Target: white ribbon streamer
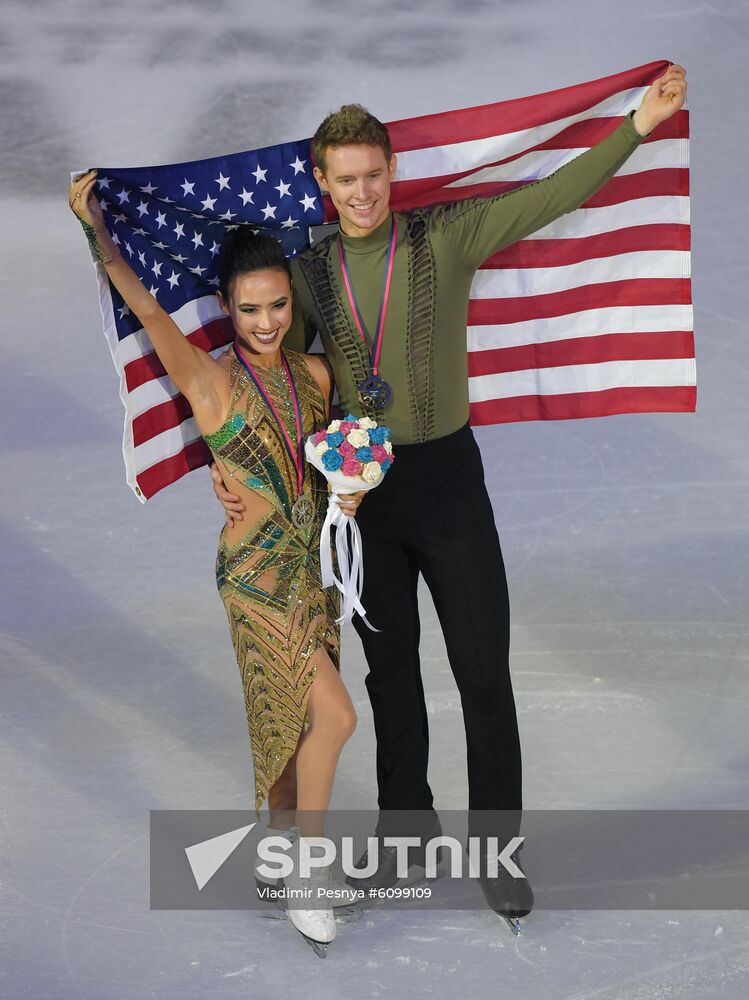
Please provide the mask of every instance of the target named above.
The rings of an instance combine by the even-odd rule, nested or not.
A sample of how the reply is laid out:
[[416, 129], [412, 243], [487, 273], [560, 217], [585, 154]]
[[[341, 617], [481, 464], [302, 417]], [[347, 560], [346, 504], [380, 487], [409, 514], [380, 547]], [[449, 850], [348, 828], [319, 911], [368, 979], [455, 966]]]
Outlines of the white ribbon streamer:
[[[344, 476], [340, 470], [332, 471], [325, 468], [321, 455], [316, 452], [312, 437], [305, 442], [305, 454], [309, 463], [324, 475], [332, 490], [325, 519], [321, 530], [320, 551], [321, 574], [323, 587], [336, 586], [343, 598], [343, 613], [337, 620], [339, 624], [351, 622], [354, 613], [358, 613], [369, 629], [376, 632], [380, 631], [367, 620], [365, 610], [361, 603], [363, 584], [363, 553], [360, 530], [355, 517], [347, 515], [342, 511], [338, 494], [345, 495], [373, 489], [381, 482], [384, 474], [374, 483], [369, 483], [360, 478]], [[335, 573], [332, 560], [331, 530], [334, 526], [336, 530], [335, 543], [340, 580]]]
[[[354, 516], [345, 515], [341, 509], [339, 497], [331, 493], [325, 520], [321, 530], [320, 551], [322, 587], [336, 586], [343, 598], [342, 616], [336, 620], [340, 624], [351, 622], [354, 612], [358, 613], [371, 631], [379, 631], [368, 620], [360, 599], [363, 586], [363, 556], [360, 530]], [[331, 528], [336, 527], [335, 541], [337, 560], [340, 579], [336, 576], [332, 562]]]

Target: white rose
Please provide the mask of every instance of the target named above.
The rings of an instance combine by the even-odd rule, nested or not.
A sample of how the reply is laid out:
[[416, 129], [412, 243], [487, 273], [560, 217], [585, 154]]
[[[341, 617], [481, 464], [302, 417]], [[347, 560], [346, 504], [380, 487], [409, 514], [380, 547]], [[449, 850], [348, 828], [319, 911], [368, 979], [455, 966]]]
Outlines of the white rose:
[[350, 431], [347, 437], [348, 442], [355, 448], [357, 448], [369, 445], [369, 436], [366, 430], [356, 429], [351, 431]]
[[377, 427], [377, 422], [365, 416], [360, 418], [358, 422], [360, 427], [361, 428], [367, 430]]
[[364, 465], [361, 475], [364, 481], [368, 483], [374, 483], [378, 482], [382, 474], [380, 465], [376, 462], [371, 462]]
[[389, 454], [392, 454], [392, 445], [390, 441], [386, 440], [383, 445], [384, 450]]
[[322, 440], [319, 444], [315, 446], [315, 450], [318, 455], [324, 454], [330, 447], [326, 440]]
[[341, 421], [337, 419], [332, 421], [329, 425], [326, 432], [331, 434], [339, 431], [341, 422]]

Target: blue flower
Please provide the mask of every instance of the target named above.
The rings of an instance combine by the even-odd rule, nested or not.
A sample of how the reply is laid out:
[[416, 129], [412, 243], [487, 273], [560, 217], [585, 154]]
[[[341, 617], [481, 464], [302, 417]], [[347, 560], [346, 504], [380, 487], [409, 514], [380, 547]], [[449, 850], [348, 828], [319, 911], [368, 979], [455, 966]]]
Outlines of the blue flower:
[[386, 440], [391, 440], [391, 433], [389, 428], [387, 427], [382, 427], [385, 437]]
[[353, 414], [349, 413], [343, 418], [344, 422], [357, 423], [359, 418]]
[[354, 456], [360, 461], [365, 464], [373, 461], [373, 456], [371, 448], [367, 446], [362, 446], [357, 449]]
[[322, 454], [322, 461], [325, 469], [329, 471], [336, 471], [343, 465], [343, 458], [336, 450], [329, 449]]
[[383, 445], [386, 439], [385, 433], [386, 435], [387, 428], [380, 426], [369, 430], [370, 443], [377, 445]]
[[342, 432], [338, 431], [326, 435], [326, 440], [331, 448], [336, 448], [344, 441], [344, 436]]
[[392, 459], [388, 458], [381, 463], [381, 467], [383, 471], [384, 472], [385, 472], [390, 468], [392, 464]]

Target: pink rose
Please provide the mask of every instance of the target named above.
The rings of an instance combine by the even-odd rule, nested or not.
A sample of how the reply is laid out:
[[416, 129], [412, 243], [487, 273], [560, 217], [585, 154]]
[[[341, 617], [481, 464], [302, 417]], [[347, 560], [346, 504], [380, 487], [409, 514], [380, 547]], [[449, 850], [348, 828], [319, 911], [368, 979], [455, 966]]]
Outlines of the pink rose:
[[344, 440], [338, 448], [339, 453], [341, 454], [344, 459], [349, 458], [355, 455], [356, 449], [348, 441]]
[[385, 450], [381, 445], [372, 445], [371, 448], [372, 452], [373, 460], [381, 464], [388, 458], [388, 454]]
[[319, 444], [325, 439], [326, 435], [326, 430], [322, 429], [315, 433], [313, 439], [315, 445]]
[[346, 476], [357, 477], [361, 474], [362, 464], [359, 460], [353, 457], [348, 457], [344, 459], [341, 471]]
[[340, 432], [345, 436], [352, 430], [356, 427], [356, 424], [346, 421], [342, 421], [339, 428]]

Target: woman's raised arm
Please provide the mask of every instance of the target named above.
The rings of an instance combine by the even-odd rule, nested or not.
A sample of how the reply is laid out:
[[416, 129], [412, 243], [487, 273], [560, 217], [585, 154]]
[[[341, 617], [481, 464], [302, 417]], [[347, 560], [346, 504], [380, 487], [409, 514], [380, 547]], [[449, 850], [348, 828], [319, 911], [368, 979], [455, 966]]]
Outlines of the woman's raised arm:
[[140, 321], [166, 371], [180, 392], [186, 396], [200, 422], [201, 416], [208, 424], [220, 416], [223, 402], [216, 390], [225, 376], [224, 369], [206, 352], [190, 343], [169, 315], [147, 289], [120, 253], [105, 225], [102, 210], [93, 191], [97, 171], [91, 170], [70, 184], [69, 205], [81, 223], [97, 258], [104, 266], [110, 279], [130, 309]]

